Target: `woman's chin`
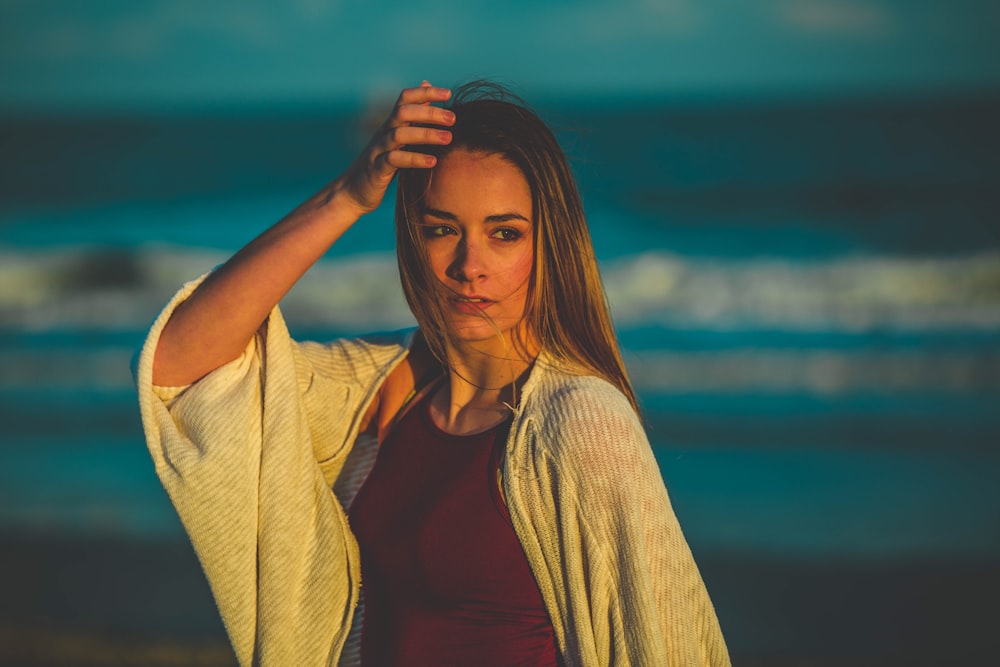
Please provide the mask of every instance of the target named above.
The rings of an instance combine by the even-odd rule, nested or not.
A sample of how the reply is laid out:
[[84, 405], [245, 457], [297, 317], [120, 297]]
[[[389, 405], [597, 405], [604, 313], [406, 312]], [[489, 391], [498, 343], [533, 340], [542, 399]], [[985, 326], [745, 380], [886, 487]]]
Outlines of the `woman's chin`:
[[478, 318], [470, 323], [469, 318], [462, 318], [458, 321], [454, 320], [448, 321], [450, 335], [455, 342], [476, 343], [486, 343], [493, 342], [498, 344], [511, 341], [512, 329], [517, 328], [517, 323], [507, 323], [499, 321], [487, 322]]

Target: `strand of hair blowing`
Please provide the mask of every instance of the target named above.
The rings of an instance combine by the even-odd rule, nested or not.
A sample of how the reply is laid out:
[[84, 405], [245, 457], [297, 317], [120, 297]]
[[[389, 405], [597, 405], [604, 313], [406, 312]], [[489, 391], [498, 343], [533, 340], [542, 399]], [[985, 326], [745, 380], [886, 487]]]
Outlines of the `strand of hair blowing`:
[[[638, 414], [638, 403], [622, 360], [580, 196], [566, 157], [548, 126], [518, 98], [494, 83], [478, 81], [459, 87], [448, 105], [456, 114], [452, 143], [446, 147], [426, 147], [427, 152], [440, 156], [457, 149], [501, 155], [522, 169], [531, 189], [533, 201], [535, 262], [525, 313], [530, 336], [554, 358], [608, 380], [623, 392]], [[432, 353], [444, 360], [448, 332], [443, 315], [441, 287], [430, 271], [423, 246], [423, 237], [414, 230], [433, 172], [406, 169], [399, 174], [396, 208], [397, 255], [404, 294]]]

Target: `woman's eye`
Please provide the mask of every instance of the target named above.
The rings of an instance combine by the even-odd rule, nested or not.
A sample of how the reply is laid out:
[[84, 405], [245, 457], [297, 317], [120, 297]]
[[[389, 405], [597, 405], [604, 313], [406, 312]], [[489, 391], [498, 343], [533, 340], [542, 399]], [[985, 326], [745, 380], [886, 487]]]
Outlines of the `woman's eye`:
[[424, 236], [428, 238], [440, 237], [455, 233], [453, 229], [446, 225], [423, 225], [422, 228]]
[[503, 241], [514, 241], [521, 238], [522, 234], [518, 230], [510, 228], [499, 228], [492, 233], [493, 237]]

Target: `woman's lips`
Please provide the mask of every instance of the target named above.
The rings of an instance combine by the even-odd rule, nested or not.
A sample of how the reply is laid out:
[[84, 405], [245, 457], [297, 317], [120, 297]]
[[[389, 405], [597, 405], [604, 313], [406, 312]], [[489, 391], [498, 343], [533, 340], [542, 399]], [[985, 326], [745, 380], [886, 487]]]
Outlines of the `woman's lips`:
[[490, 306], [495, 302], [484, 297], [472, 296], [468, 297], [451, 297], [449, 300], [455, 309], [461, 312], [469, 314], [478, 314]]

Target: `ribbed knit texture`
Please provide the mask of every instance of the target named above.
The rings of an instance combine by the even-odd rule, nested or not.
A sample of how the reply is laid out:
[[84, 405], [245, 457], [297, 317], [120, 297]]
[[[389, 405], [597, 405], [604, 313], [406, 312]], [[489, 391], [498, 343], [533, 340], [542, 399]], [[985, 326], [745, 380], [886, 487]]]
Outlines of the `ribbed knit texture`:
[[[183, 287], [156, 321], [139, 357], [136, 376], [147, 442], [158, 473], [188, 533], [208, 579], [240, 664], [268, 667], [356, 664], [356, 652], [344, 649], [359, 597], [360, 557], [343, 510], [371, 466], [371, 438], [349, 457], [364, 413], [385, 377], [405, 355], [413, 333], [321, 344], [292, 342], [277, 308], [243, 355], [187, 388], [153, 387], [152, 361], [157, 339], [171, 312], [195, 288], [197, 281]], [[729, 658], [711, 602], [673, 512], [656, 463], [642, 427], [624, 395], [602, 379], [569, 373], [541, 354], [521, 393], [521, 404], [512, 425], [503, 466], [503, 488], [514, 525], [544, 599], [567, 666], [635, 665], [644, 667], [726, 666]]]

